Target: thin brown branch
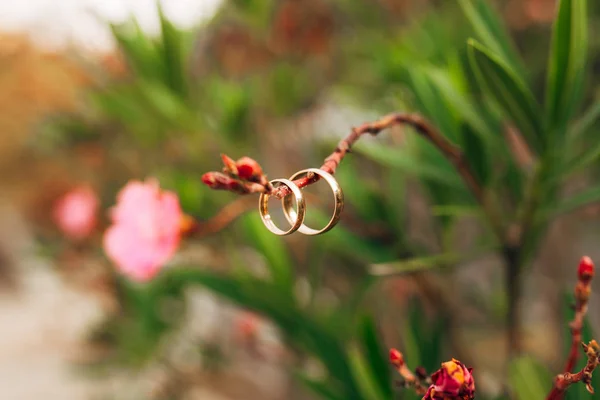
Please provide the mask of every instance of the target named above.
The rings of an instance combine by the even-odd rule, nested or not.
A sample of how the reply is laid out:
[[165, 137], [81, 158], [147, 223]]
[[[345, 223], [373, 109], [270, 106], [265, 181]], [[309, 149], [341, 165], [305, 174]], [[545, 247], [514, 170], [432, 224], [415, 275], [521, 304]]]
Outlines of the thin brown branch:
[[[337, 167], [356, 142], [365, 134], [375, 135], [388, 128], [399, 125], [409, 125], [436, 147], [455, 168], [475, 198], [481, 205], [488, 218], [490, 224], [496, 235], [501, 242], [506, 242], [505, 233], [502, 220], [497, 211], [492, 199], [486, 197], [482, 187], [475, 177], [470, 168], [466, 158], [460, 148], [449, 141], [431, 124], [419, 114], [405, 113], [392, 113], [374, 122], [366, 123], [352, 129], [350, 135], [340, 141], [333, 153], [326, 158], [320, 169], [335, 175]], [[214, 190], [227, 190], [241, 194], [258, 193], [267, 193], [279, 199], [283, 198], [292, 192], [286, 185], [274, 188], [270, 185], [257, 162], [247, 157], [235, 161], [226, 156], [222, 156], [225, 166], [223, 172], [208, 172], [202, 176], [202, 181]], [[297, 186], [302, 188], [318, 181], [319, 177], [315, 174], [309, 174], [304, 177], [293, 181]]]
[[576, 374], [571, 373], [576, 366], [579, 356], [579, 348], [582, 338], [582, 331], [585, 318], [588, 308], [588, 302], [591, 291], [591, 281], [594, 275], [595, 266], [592, 260], [588, 257], [584, 256], [580, 261], [578, 268], [578, 281], [575, 287], [575, 315], [573, 320], [570, 325], [572, 339], [569, 353], [563, 374], [558, 375], [555, 381], [555, 386], [547, 398], [547, 400], [558, 400], [562, 398], [564, 392], [569, 385], [584, 380], [590, 391], [589, 381], [585, 381], [587, 374], [591, 377], [591, 372], [597, 367], [599, 353], [598, 345], [594, 339], [587, 345], [583, 344], [586, 353], [588, 357], [588, 361], [586, 366], [583, 370]]
[[390, 362], [397, 370], [399, 374], [403, 379], [403, 386], [414, 390], [417, 395], [423, 396], [427, 391], [427, 389], [431, 383], [431, 379], [427, 374], [422, 367], [418, 367], [415, 374], [407, 366], [402, 353], [396, 349], [390, 349]]
[[595, 340], [591, 340], [589, 344], [581, 343], [582, 346], [587, 357], [587, 362], [583, 369], [577, 373], [573, 374], [569, 372], [566, 372], [557, 376], [554, 381], [554, 387], [548, 396], [546, 400], [557, 400], [562, 399], [565, 391], [573, 384], [580, 382], [584, 383], [589, 393], [594, 394], [594, 389], [591, 384], [592, 375], [593, 371], [597, 368], [600, 363], [600, 347]]
[[[449, 141], [432, 125], [420, 115], [407, 113], [392, 113], [374, 122], [366, 123], [352, 129], [350, 135], [340, 141], [332, 154], [327, 157], [320, 169], [335, 175], [337, 167], [356, 142], [365, 134], [375, 135], [388, 128], [399, 125], [408, 125], [412, 127], [420, 134], [432, 143], [452, 163], [467, 185], [474, 196], [480, 203], [484, 202], [483, 190], [471, 171], [461, 150]], [[293, 181], [296, 185], [302, 188], [318, 181], [318, 176], [312, 175]], [[282, 186], [275, 190], [272, 195], [278, 198], [283, 198], [291, 192], [289, 188]]]
[[203, 237], [220, 231], [223, 229], [246, 212], [257, 207], [255, 198], [242, 197], [235, 200], [224, 207], [214, 216], [208, 220], [204, 221], [196, 222], [195, 226], [189, 233], [196, 237]]
[[[243, 214], [257, 207], [257, 203], [255, 198], [246, 197], [242, 197], [235, 200], [224, 207], [215, 215], [209, 219], [204, 221], [193, 221], [193, 226], [185, 230], [186, 236], [192, 236], [196, 238], [201, 238], [220, 231], [225, 228]], [[320, 201], [315, 195], [307, 194], [304, 196], [316, 204], [320, 204]]]
[[[420, 115], [408, 113], [392, 113], [374, 122], [366, 123], [352, 129], [350, 135], [340, 141], [333, 153], [326, 158], [320, 168], [328, 173], [335, 174], [337, 168], [347, 153], [351, 151], [352, 146], [365, 134], [375, 135], [388, 128], [399, 125], [408, 125], [412, 127], [420, 134], [432, 143], [455, 167], [475, 197], [481, 203], [485, 202], [483, 191], [469, 167], [466, 159], [460, 149], [444, 137], [439, 131]], [[285, 185], [276, 189], [267, 186], [261, 168], [255, 161], [245, 157], [237, 162], [226, 156], [222, 155], [225, 166], [224, 172], [209, 172], [203, 176], [204, 183], [214, 189], [232, 191], [240, 194], [255, 193], [268, 193], [275, 197], [281, 199], [292, 192]], [[298, 179], [294, 183], [301, 188], [316, 182], [319, 178], [315, 174]], [[253, 179], [245, 180], [240, 171], [241, 166], [247, 167], [244, 169], [258, 173], [249, 174]]]
[[584, 321], [588, 308], [588, 301], [591, 290], [591, 283], [594, 273], [594, 265], [592, 261], [589, 257], [583, 257], [580, 261], [578, 269], [578, 281], [575, 288], [575, 315], [573, 320], [570, 324], [572, 339], [571, 347], [568, 359], [565, 367], [564, 372], [572, 372], [576, 365], [579, 353], [578, 348], [581, 341], [581, 334], [583, 327]]

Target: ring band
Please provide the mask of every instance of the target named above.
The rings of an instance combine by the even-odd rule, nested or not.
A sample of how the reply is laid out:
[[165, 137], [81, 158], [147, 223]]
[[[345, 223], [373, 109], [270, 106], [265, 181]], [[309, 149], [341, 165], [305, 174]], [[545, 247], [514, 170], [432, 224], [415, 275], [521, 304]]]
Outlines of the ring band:
[[[333, 192], [335, 203], [333, 215], [328, 224], [320, 230], [313, 229], [308, 227], [302, 223], [298, 230], [300, 232], [306, 235], [318, 235], [326, 232], [333, 228], [339, 221], [344, 205], [344, 197], [342, 189], [334, 177], [330, 174], [320, 169], [312, 168], [299, 171], [288, 179], [293, 180], [304, 174], [313, 173], [318, 175], [326, 181], [330, 186]], [[290, 199], [286, 197], [282, 200], [283, 210], [288, 222], [292, 223], [300, 220], [293, 209]]]
[[285, 179], [275, 179], [269, 182], [272, 184], [279, 183], [288, 186], [295, 197], [297, 207], [297, 211], [292, 209], [292, 198], [290, 194], [284, 198], [295, 216], [294, 220], [286, 215], [286, 219], [293, 225], [289, 230], [285, 231], [277, 227], [273, 221], [268, 211], [268, 200], [270, 195], [263, 193], [260, 195], [259, 202], [259, 212], [262, 220], [266, 227], [273, 233], [280, 236], [288, 235], [298, 230], [302, 225], [305, 215], [305, 200], [302, 191], [292, 181]]

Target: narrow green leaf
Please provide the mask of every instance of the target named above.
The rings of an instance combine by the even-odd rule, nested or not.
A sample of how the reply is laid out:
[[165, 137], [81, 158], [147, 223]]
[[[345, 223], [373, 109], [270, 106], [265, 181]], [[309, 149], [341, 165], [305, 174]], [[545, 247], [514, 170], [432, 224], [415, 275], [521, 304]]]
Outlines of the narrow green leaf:
[[464, 217], [471, 217], [482, 218], [483, 214], [480, 206], [472, 205], [468, 205], [464, 206], [458, 205], [443, 205], [438, 206], [431, 206], [431, 214], [434, 216], [439, 216]]
[[509, 370], [510, 383], [513, 387], [513, 391], [516, 395], [518, 400], [543, 400], [546, 396], [551, 388], [552, 376], [550, 372], [542, 365], [537, 361], [530, 357], [522, 357], [512, 361]]
[[386, 356], [387, 352], [381, 347], [374, 321], [371, 317], [364, 317], [360, 327], [360, 334], [362, 338], [363, 350], [365, 351], [368, 362], [373, 371], [374, 377], [378, 384], [381, 393], [382, 393], [388, 398], [393, 398], [392, 383], [389, 371], [390, 371]]
[[424, 112], [435, 124], [446, 137], [453, 141], [457, 141], [459, 127], [458, 122], [452, 112], [452, 103], [447, 101], [445, 97], [441, 95], [437, 87], [433, 84], [425, 73], [418, 69], [410, 69], [408, 72], [412, 88]]
[[247, 233], [247, 236], [252, 244], [265, 256], [273, 281], [287, 288], [291, 288], [293, 284], [292, 265], [292, 260], [283, 240], [278, 237], [274, 237], [264, 226], [257, 213], [253, 214], [244, 215], [241, 219]]
[[160, 46], [163, 57], [163, 63], [165, 67], [165, 83], [176, 93], [183, 98], [187, 97], [186, 69], [184, 65], [183, 34], [169, 21], [164, 13], [161, 3], [158, 1], [158, 10], [162, 36]]
[[477, 112], [477, 108], [466, 94], [453, 84], [450, 78], [445, 70], [429, 68], [426, 72], [431, 80], [436, 84], [438, 89], [449, 104], [453, 105], [459, 115], [474, 128], [474, 132], [478, 134], [483, 141], [495, 146], [501, 146], [500, 139], [500, 135], [493, 131], [492, 129], [482, 116]]
[[110, 24], [111, 30], [114, 37], [125, 57], [130, 67], [134, 71], [140, 76], [149, 79], [156, 79], [160, 80], [164, 70], [164, 65], [157, 49], [146, 34], [143, 31], [138, 22], [135, 18], [131, 18], [128, 22], [121, 25]]
[[525, 71], [517, 54], [514, 46], [506, 29], [503, 25], [500, 14], [491, 7], [486, 0], [459, 0], [460, 5], [480, 40], [503, 60], [508, 65], [521, 76], [525, 75]]
[[573, 10], [572, 14], [573, 22], [573, 33], [571, 39], [571, 56], [573, 59], [572, 66], [569, 70], [570, 81], [569, 82], [572, 87], [569, 97], [565, 102], [567, 109], [567, 117], [573, 116], [580, 105], [582, 101], [584, 92], [584, 81], [588, 52], [589, 43], [588, 36], [588, 19], [587, 15], [588, 11], [587, 0], [578, 0], [573, 2]]
[[553, 129], [554, 134], [564, 134], [565, 128], [573, 110], [572, 103], [579, 103], [582, 91], [581, 86], [583, 82], [581, 73], [585, 66], [587, 54], [587, 0], [561, 0], [558, 5], [558, 12], [554, 27], [552, 43], [552, 49], [549, 61], [546, 92], [547, 125]]
[[452, 169], [444, 168], [440, 166], [428, 163], [424, 163], [404, 149], [395, 149], [385, 145], [375, 144], [363, 144], [357, 147], [353, 150], [385, 166], [399, 169], [406, 173], [423, 179], [432, 181], [455, 188], [464, 188], [464, 185], [457, 173]]
[[580, 171], [591, 165], [593, 163], [600, 159], [600, 142], [597, 142], [590, 147], [585, 149], [584, 154], [578, 154], [568, 161], [567, 161], [565, 166], [562, 168], [557, 170], [557, 178], [559, 177], [563, 178]]
[[408, 259], [385, 263], [373, 264], [369, 265], [369, 273], [375, 276], [384, 276], [400, 274], [407, 274], [437, 268], [442, 268], [454, 264], [466, 261], [470, 259], [476, 258], [490, 251], [494, 251], [494, 247], [485, 247], [473, 251], [469, 253], [463, 253], [459, 254], [453, 253], [446, 253], [430, 256], [416, 257]]
[[440, 268], [457, 262], [463, 257], [459, 254], [447, 253], [438, 255], [428, 256], [413, 258], [391, 262], [375, 264], [369, 265], [369, 271], [372, 275], [379, 276], [386, 276], [400, 274], [406, 274], [423, 271], [436, 268]]
[[488, 183], [490, 182], [492, 171], [487, 149], [481, 138], [470, 126], [465, 124], [462, 128], [462, 146], [467, 160], [477, 180], [482, 186], [487, 187]]
[[540, 213], [539, 220], [543, 220], [571, 212], [579, 208], [593, 203], [600, 202], [600, 186], [593, 186], [574, 195], [545, 210]]
[[575, 123], [571, 129], [570, 135], [575, 139], [579, 138], [584, 135], [597, 123], [600, 118], [600, 100], [598, 100], [593, 104], [592, 104], [581, 118]]
[[357, 382], [361, 395], [362, 393], [361, 399], [366, 400], [379, 400], [392, 399], [392, 397], [387, 396], [380, 391], [374, 376], [374, 372], [359, 350], [356, 346], [351, 346], [348, 352], [349, 356], [350, 366], [354, 377]]
[[523, 135], [531, 149], [539, 155], [544, 149], [545, 139], [540, 118], [539, 106], [534, 97], [521, 78], [503, 61], [496, 55], [479, 43], [471, 39], [469, 43], [469, 58], [480, 84], [488, 96], [505, 112], [507, 116], [517, 127]]

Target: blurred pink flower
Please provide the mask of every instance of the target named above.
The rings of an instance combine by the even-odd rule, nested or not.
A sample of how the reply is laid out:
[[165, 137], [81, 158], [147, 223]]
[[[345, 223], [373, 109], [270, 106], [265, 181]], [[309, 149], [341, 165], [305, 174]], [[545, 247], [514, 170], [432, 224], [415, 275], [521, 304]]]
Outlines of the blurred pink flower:
[[177, 251], [181, 237], [181, 224], [185, 219], [181, 209], [177, 195], [171, 192], [161, 190], [157, 181], [149, 179], [145, 182], [131, 181], [117, 194], [117, 203], [110, 213], [112, 224], [104, 234], [104, 248], [107, 255], [122, 273], [137, 281], [147, 281], [153, 278]]
[[92, 188], [86, 185], [82, 185], [77, 187], [63, 195], [54, 205], [53, 212], [54, 220], [60, 230], [67, 236], [73, 239], [83, 239], [89, 236], [93, 231], [97, 224], [97, 213], [99, 206], [99, 200]]

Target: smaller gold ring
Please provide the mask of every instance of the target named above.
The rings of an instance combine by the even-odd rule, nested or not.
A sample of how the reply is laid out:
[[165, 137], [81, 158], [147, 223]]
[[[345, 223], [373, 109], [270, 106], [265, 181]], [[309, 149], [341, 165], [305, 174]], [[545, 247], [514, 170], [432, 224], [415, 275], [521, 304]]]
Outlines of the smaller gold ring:
[[292, 193], [284, 198], [289, 203], [289, 207], [292, 208], [292, 195], [295, 196], [297, 211], [293, 210], [295, 218], [295, 220], [289, 218], [286, 213], [286, 218], [292, 225], [289, 230], [285, 231], [277, 227], [273, 221], [268, 211], [268, 200], [270, 195], [262, 193], [259, 198], [259, 212], [262, 220], [266, 227], [273, 233], [280, 236], [288, 235], [298, 230], [302, 225], [305, 215], [305, 200], [302, 191], [291, 180], [283, 179], [275, 179], [270, 182], [272, 184], [279, 183], [289, 187]]
[[[300, 175], [311, 173], [317, 174], [327, 182], [331, 188], [333, 192], [335, 203], [333, 214], [328, 224], [322, 229], [318, 230], [310, 228], [303, 224], [299, 227], [298, 231], [306, 235], [318, 235], [326, 232], [332, 229], [339, 221], [344, 205], [344, 197], [342, 189], [334, 177], [330, 174], [320, 169], [312, 168], [299, 171], [289, 178], [291, 180], [297, 179]], [[293, 209], [291, 201], [287, 197], [282, 200], [284, 214], [290, 223], [300, 220]]]

